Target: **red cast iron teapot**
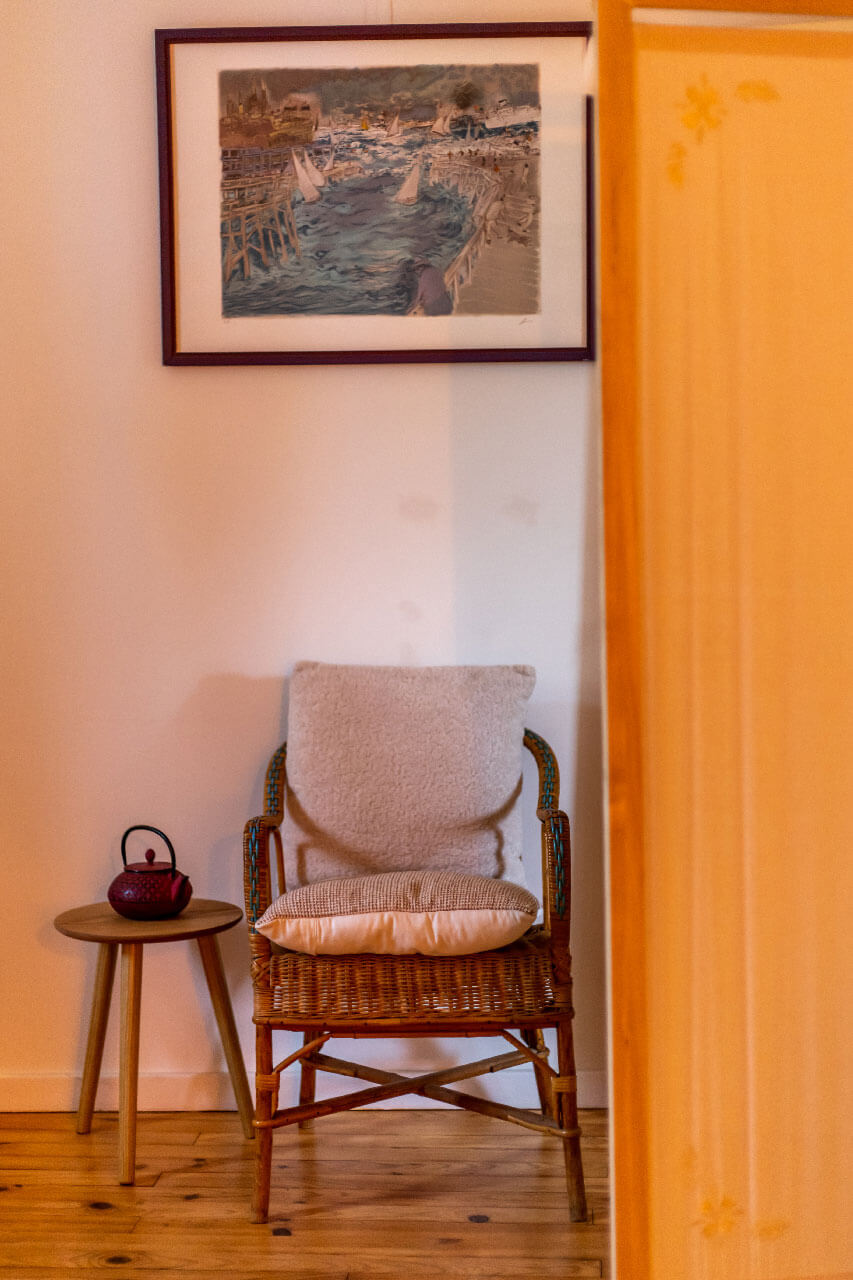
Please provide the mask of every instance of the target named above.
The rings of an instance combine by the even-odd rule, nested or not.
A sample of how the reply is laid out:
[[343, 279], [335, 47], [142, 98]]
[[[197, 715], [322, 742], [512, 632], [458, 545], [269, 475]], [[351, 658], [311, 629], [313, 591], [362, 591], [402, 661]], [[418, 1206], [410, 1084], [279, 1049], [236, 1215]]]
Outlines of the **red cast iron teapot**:
[[[129, 828], [122, 838], [121, 852], [125, 870], [112, 881], [108, 891], [108, 901], [120, 915], [131, 919], [144, 920], [164, 919], [176, 916], [187, 906], [192, 894], [190, 879], [176, 869], [174, 848], [167, 836], [156, 828], [142, 825]], [[149, 848], [145, 854], [145, 861], [128, 864], [126, 850], [128, 835], [137, 830], [149, 831], [162, 838], [169, 850], [170, 862], [155, 861], [155, 851]]]

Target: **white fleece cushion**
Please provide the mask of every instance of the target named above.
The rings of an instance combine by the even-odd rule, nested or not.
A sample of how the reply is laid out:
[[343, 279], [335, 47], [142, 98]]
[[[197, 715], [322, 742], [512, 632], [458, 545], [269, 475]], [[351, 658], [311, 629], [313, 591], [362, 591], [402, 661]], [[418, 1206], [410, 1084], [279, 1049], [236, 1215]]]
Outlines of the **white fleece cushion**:
[[534, 922], [538, 908], [537, 900], [526, 889], [506, 881], [458, 872], [435, 871], [386, 873], [359, 877], [341, 877], [303, 886], [280, 896], [257, 921], [256, 930], [284, 948], [310, 954], [420, 954], [438, 956], [463, 955], [501, 947], [518, 939]]
[[536, 674], [529, 666], [445, 667], [368, 667], [301, 662], [296, 665], [290, 683], [287, 766], [288, 789], [282, 832], [288, 885], [294, 887], [329, 877], [432, 868], [460, 871], [524, 883], [520, 802], [524, 721]]

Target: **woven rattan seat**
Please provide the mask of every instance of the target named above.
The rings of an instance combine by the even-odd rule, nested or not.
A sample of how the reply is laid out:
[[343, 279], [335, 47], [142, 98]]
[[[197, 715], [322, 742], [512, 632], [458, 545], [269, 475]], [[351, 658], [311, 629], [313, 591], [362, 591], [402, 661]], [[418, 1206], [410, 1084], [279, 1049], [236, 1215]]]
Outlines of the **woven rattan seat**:
[[510, 1017], [516, 1024], [537, 1023], [545, 1010], [558, 1014], [557, 995], [552, 978], [551, 939], [545, 930], [537, 927], [518, 942], [502, 949], [458, 957], [365, 955], [345, 956], [312, 956], [274, 948], [269, 961], [257, 965], [253, 973], [256, 991], [255, 1022], [279, 1023], [282, 1015], [304, 1021], [305, 1026], [345, 1026], [369, 1022], [379, 1027], [400, 1018], [428, 1019], [433, 1022], [492, 1017], [503, 1023]]
[[[285, 878], [280, 829], [287, 798], [286, 747], [275, 752], [266, 775], [266, 812], [247, 823], [244, 835], [244, 883], [251, 952], [256, 1034], [256, 1128], [259, 1140], [253, 1208], [254, 1221], [268, 1221], [273, 1129], [412, 1092], [550, 1134], [563, 1143], [571, 1221], [586, 1220], [586, 1204], [580, 1151], [572, 1029], [571, 970], [569, 947], [570, 859], [568, 818], [558, 807], [559, 776], [554, 754], [543, 739], [527, 729], [523, 743], [537, 760], [539, 785], [537, 812], [542, 834], [544, 924], [533, 927], [520, 940], [500, 949], [459, 956], [397, 955], [310, 955], [282, 949], [254, 927], [273, 899], [271, 850], [281, 892]], [[323, 1047], [332, 1036], [399, 1038], [438, 1035], [504, 1037], [511, 1052], [412, 1078], [326, 1055]], [[534, 1070], [541, 1108], [525, 1109], [490, 1101], [447, 1087], [450, 1083], [527, 1062]], [[374, 1086], [315, 1102], [315, 1072], [320, 1070], [357, 1079]], [[280, 1109], [278, 1102], [281, 1072], [296, 1062], [301, 1064], [300, 1103]], [[303, 1044], [274, 1065], [273, 1031], [301, 1032]], [[550, 1064], [543, 1030], [556, 1029], [558, 1060], [556, 1068]]]

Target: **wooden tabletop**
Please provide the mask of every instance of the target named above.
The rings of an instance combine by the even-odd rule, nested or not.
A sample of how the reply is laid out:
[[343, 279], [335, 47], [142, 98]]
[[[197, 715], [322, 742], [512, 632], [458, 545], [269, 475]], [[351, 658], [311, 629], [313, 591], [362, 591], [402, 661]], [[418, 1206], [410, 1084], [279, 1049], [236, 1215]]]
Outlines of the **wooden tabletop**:
[[178, 916], [166, 919], [143, 921], [128, 919], [118, 914], [108, 902], [100, 902], [66, 911], [55, 918], [54, 925], [59, 932], [72, 938], [102, 943], [121, 943], [125, 942], [154, 943], [196, 938], [227, 930], [239, 922], [243, 914], [239, 907], [222, 901], [194, 898]]

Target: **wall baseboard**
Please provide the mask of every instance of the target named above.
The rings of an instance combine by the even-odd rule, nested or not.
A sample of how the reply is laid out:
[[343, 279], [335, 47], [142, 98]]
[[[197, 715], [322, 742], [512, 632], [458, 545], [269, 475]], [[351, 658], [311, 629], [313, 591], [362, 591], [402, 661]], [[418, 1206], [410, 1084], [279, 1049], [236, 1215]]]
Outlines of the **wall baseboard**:
[[[140, 1074], [138, 1092], [138, 1111], [235, 1111], [234, 1097], [227, 1071], [203, 1073]], [[64, 1074], [0, 1075], [0, 1112], [68, 1112], [76, 1110], [80, 1088], [80, 1077]], [[516, 1106], [537, 1106], [531, 1071], [524, 1065], [501, 1072], [502, 1080], [474, 1080], [467, 1082], [471, 1092], [486, 1098], [504, 1101]], [[578, 1076], [578, 1101], [581, 1108], [604, 1108], [608, 1106], [607, 1077], [603, 1071], [579, 1071]], [[118, 1077], [105, 1075], [100, 1081], [96, 1103], [97, 1110], [115, 1111], [118, 1104]], [[445, 1105], [411, 1095], [375, 1105], [389, 1109], [429, 1109]], [[318, 1098], [342, 1092], [342, 1086], [336, 1078], [320, 1074], [318, 1078]], [[284, 1105], [297, 1101], [297, 1073], [292, 1071], [284, 1081], [294, 1095], [288, 1098], [283, 1087], [281, 1100]], [[415, 1076], [418, 1070], [406, 1069], [403, 1074]]]

